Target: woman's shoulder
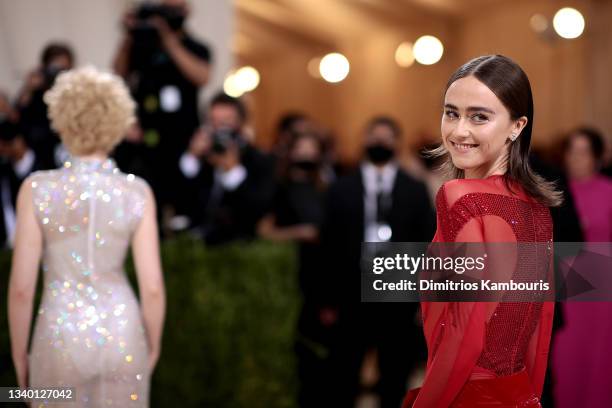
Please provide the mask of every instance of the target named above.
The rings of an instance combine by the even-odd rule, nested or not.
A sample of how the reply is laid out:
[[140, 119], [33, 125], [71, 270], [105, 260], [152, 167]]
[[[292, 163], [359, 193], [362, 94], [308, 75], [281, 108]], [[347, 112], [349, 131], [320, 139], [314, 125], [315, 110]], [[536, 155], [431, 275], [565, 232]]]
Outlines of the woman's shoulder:
[[480, 203], [492, 200], [499, 201], [500, 199], [505, 200], [514, 200], [518, 199], [525, 202], [532, 202], [535, 200], [528, 196], [519, 183], [511, 179], [507, 179], [502, 175], [493, 175], [483, 179], [456, 179], [450, 180], [444, 183], [438, 192], [436, 202], [439, 203], [444, 202], [449, 209], [460, 200], [463, 202], [473, 202]]
[[148, 196], [152, 194], [151, 188], [147, 181], [141, 177], [131, 173], [125, 173], [118, 171], [113, 174], [115, 186], [115, 194], [124, 194], [130, 197], [146, 200]]
[[134, 186], [134, 188], [149, 188], [148, 182], [143, 178], [132, 173], [125, 173], [121, 171], [116, 171], [114, 174], [115, 178], [120, 182], [128, 186]]
[[113, 194], [124, 197], [122, 202], [133, 220], [132, 228], [136, 227], [138, 220], [142, 219], [146, 207], [154, 203], [155, 199], [151, 188], [146, 180], [138, 176], [131, 173], [125, 173], [118, 171], [113, 173], [115, 181], [113, 188]]
[[34, 194], [38, 193], [42, 193], [47, 194], [60, 183], [62, 178], [60, 169], [53, 169], [51, 170], [38, 170], [31, 173], [24, 179], [21, 185], [22, 187], [27, 186], [33, 190]]
[[460, 199], [468, 199], [475, 198], [475, 194], [485, 193], [498, 194], [504, 192], [503, 177], [495, 175], [484, 179], [454, 179], [444, 182], [437, 194], [437, 201], [445, 201], [449, 208]]
[[50, 170], [38, 170], [33, 172], [28, 175], [24, 181], [37, 182], [54, 181], [61, 178], [61, 169], [52, 169]]

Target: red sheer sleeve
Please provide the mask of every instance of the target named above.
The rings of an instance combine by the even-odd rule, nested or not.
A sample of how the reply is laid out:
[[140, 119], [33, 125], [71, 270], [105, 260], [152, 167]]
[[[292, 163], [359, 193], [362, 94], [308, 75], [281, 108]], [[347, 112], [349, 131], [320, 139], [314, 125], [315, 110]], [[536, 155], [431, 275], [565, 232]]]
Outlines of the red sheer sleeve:
[[554, 302], [543, 302], [540, 319], [533, 335], [530, 341], [525, 360], [525, 366], [530, 377], [533, 390], [538, 397], [541, 398], [545, 377], [548, 360], [550, 342], [552, 330], [554, 313]]
[[482, 350], [484, 343], [484, 327], [485, 317], [484, 304], [473, 302], [451, 302], [444, 304], [440, 318], [444, 322], [440, 324], [441, 328], [436, 336], [436, 351], [430, 357], [424, 382], [413, 406], [417, 408], [446, 407], [451, 404], [469, 378]]

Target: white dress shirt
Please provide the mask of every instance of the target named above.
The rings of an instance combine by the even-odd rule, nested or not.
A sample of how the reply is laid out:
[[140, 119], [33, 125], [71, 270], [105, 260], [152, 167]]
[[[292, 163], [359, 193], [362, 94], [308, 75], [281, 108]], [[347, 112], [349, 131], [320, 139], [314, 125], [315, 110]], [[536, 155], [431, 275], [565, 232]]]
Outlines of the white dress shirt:
[[397, 163], [392, 162], [388, 163], [381, 167], [378, 167], [369, 162], [366, 162], [361, 165], [361, 170], [364, 189], [364, 212], [365, 242], [384, 242], [389, 240], [391, 232], [389, 226], [381, 224], [377, 221], [377, 196], [380, 193], [390, 196], [392, 192], [398, 169]]
[[[215, 170], [215, 182], [219, 182], [225, 191], [232, 191], [238, 188], [247, 177], [247, 169], [241, 164], [240, 164], [227, 171], [223, 171], [218, 169]], [[188, 178], [195, 178], [200, 171], [201, 167], [200, 159], [188, 152], [186, 152], [181, 157], [179, 161], [179, 166], [182, 173]]]

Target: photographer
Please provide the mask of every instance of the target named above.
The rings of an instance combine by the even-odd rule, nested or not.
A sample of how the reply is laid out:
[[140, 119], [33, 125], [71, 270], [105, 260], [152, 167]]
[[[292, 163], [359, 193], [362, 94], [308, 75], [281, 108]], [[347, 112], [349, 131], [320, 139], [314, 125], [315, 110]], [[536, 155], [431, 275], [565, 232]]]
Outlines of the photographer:
[[179, 164], [186, 185], [176, 190], [184, 192], [182, 199], [184, 213], [190, 216], [192, 226], [197, 227], [208, 244], [217, 244], [239, 239], [248, 239], [254, 236], [256, 223], [268, 209], [272, 198], [274, 187], [273, 162], [269, 156], [261, 152], [246, 140], [244, 126], [247, 116], [246, 109], [240, 100], [221, 93], [214, 97], [210, 104], [207, 127], [203, 127], [194, 134], [188, 149], [181, 157]]
[[23, 181], [30, 173], [42, 169], [41, 164], [37, 158], [36, 154], [28, 147], [22, 135], [20, 127], [16, 124], [8, 120], [0, 118], [0, 201], [1, 205], [0, 224], [0, 248], [11, 248], [14, 241], [15, 226], [16, 220], [15, 214], [17, 195], [20, 186]]
[[19, 112], [21, 125], [28, 144], [33, 149], [40, 161], [42, 168], [49, 169], [57, 167], [62, 161], [58, 147], [61, 146], [59, 138], [51, 128], [47, 114], [47, 106], [43, 100], [43, 95], [53, 84], [58, 74], [63, 71], [71, 69], [74, 64], [74, 56], [70, 47], [61, 43], [51, 43], [44, 48], [41, 57], [40, 66], [30, 72], [17, 98], [17, 108]]
[[170, 191], [178, 176], [177, 162], [180, 155], [186, 148], [193, 133], [199, 124], [197, 102], [198, 90], [208, 82], [211, 56], [209, 49], [186, 32], [184, 24], [189, 12], [187, 1], [167, 0], [156, 3], [144, 3], [126, 13], [123, 19], [124, 35], [115, 57], [113, 65], [116, 72], [127, 80], [138, 106], [139, 127], [131, 130], [126, 142], [118, 148], [116, 156], [121, 168], [135, 172], [149, 180], [162, 204], [175, 204]]
[[19, 120], [19, 112], [15, 109], [13, 107], [11, 103], [7, 94], [0, 89], [0, 122], [4, 121], [8, 121], [12, 123], [17, 123]]

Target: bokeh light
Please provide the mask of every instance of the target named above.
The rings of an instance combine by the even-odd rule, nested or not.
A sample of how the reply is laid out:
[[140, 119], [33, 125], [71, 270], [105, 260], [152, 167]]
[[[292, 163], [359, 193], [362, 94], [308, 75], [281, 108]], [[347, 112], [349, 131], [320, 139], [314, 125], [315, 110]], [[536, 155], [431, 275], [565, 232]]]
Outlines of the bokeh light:
[[224, 92], [228, 95], [236, 98], [240, 97], [244, 93], [238, 86], [235, 80], [236, 79], [235, 75], [235, 71], [232, 71], [227, 74], [223, 84], [223, 88]]
[[530, 19], [530, 25], [533, 30], [538, 33], [542, 33], [546, 31], [548, 28], [549, 24], [547, 19], [544, 15], [540, 14], [534, 14]]
[[585, 26], [585, 22], [584, 18], [580, 12], [573, 8], [566, 7], [558, 10], [553, 19], [553, 26], [558, 35], [567, 39], [573, 39], [578, 37], [583, 33]]
[[426, 35], [417, 39], [414, 45], [413, 50], [414, 56], [417, 62], [424, 65], [431, 65], [437, 63], [442, 57], [444, 49], [442, 42], [436, 37], [430, 35]]
[[239, 89], [240, 89], [244, 92], [249, 92], [255, 89], [258, 85], [260, 81], [260, 76], [258, 71], [254, 68], [250, 66], [246, 66], [237, 70], [234, 76], [234, 80]]
[[321, 60], [319, 67], [320, 73], [324, 80], [331, 83], [336, 83], [345, 79], [350, 71], [350, 65], [348, 59], [343, 55], [339, 53], [331, 53], [324, 56]]
[[410, 42], [402, 42], [397, 48], [395, 54], [395, 60], [398, 65], [405, 68], [409, 67], [414, 64], [415, 59], [413, 51], [413, 44]]
[[254, 68], [250, 66], [246, 66], [236, 70], [230, 71], [226, 76], [223, 86], [224, 92], [228, 95], [236, 98], [241, 96], [245, 93], [256, 89], [260, 81], [260, 76], [258, 71]]

